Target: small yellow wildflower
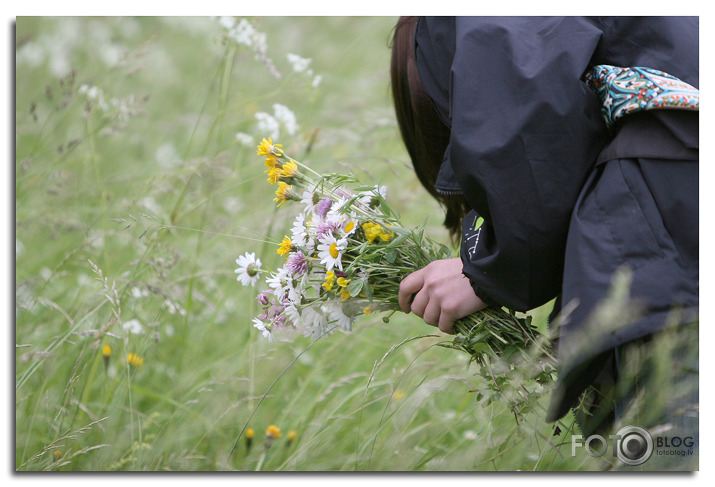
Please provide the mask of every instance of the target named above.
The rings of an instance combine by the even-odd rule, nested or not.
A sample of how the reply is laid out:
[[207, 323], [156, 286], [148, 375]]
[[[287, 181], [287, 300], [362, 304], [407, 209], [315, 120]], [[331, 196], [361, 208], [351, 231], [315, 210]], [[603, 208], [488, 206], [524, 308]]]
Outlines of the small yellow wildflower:
[[363, 313], [366, 315], [372, 314], [373, 310], [372, 306], [367, 306], [363, 309]]
[[269, 169], [276, 168], [280, 168], [281, 164], [279, 160], [274, 156], [272, 155], [268, 155], [265, 160], [265, 165], [268, 167], [267, 172]]
[[283, 240], [282, 241], [277, 250], [277, 254], [284, 256], [290, 253], [293, 249], [294, 248], [291, 240], [288, 236], [284, 236]]
[[295, 430], [291, 430], [287, 435], [287, 440], [289, 444], [293, 442], [297, 437], [297, 433]]
[[281, 173], [281, 177], [286, 178], [298, 178], [302, 176], [300, 172], [296, 163], [292, 160], [282, 166]]
[[266, 431], [266, 439], [264, 445], [266, 449], [270, 448], [274, 440], [281, 437], [281, 433], [280, 428], [274, 425], [270, 425]]
[[136, 368], [140, 368], [143, 366], [144, 358], [137, 355], [133, 353], [129, 353], [127, 357], [127, 363], [131, 366]]
[[347, 279], [343, 277], [338, 277], [336, 283], [342, 288], [344, 288], [348, 286], [351, 281], [350, 279]]
[[331, 290], [334, 284], [336, 279], [335, 274], [333, 271], [326, 271], [325, 281], [322, 285], [327, 291]]
[[270, 156], [281, 157], [284, 151], [281, 148], [283, 144], [274, 144], [271, 137], [267, 138], [269, 139], [263, 138], [261, 142], [257, 147], [257, 155], [262, 156]]
[[269, 168], [266, 172], [268, 175], [267, 181], [271, 184], [275, 184], [276, 183], [280, 180], [281, 174], [281, 168], [277, 167], [271, 167], [273, 168]]
[[281, 432], [280, 428], [275, 425], [271, 424], [267, 429], [266, 432], [267, 437], [274, 438], [280, 438], [281, 436]]
[[395, 390], [394, 394], [393, 395], [393, 400], [398, 400], [405, 396], [405, 394], [403, 391], [399, 390]]
[[102, 354], [104, 358], [109, 358], [111, 354], [111, 346], [107, 345], [106, 345], [102, 348]]
[[245, 439], [247, 450], [250, 450], [255, 434], [254, 430], [251, 428], [247, 428], [245, 432]]
[[366, 237], [369, 243], [374, 243], [378, 239], [379, 239], [385, 242], [389, 241], [392, 237], [392, 232], [384, 230], [381, 225], [370, 222], [368, 222], [362, 225]]
[[292, 186], [282, 181], [278, 182], [279, 187], [275, 192], [276, 198], [272, 201], [277, 201], [279, 207], [283, 205], [286, 201], [292, 200], [300, 201], [300, 197], [292, 188]]
[[341, 301], [345, 301], [349, 299], [351, 297], [351, 293], [347, 290], [348, 289], [342, 288], [339, 293], [341, 300]]
[[55, 460], [59, 460], [60, 459], [62, 455], [62, 451], [60, 450], [56, 450], [53, 455]]

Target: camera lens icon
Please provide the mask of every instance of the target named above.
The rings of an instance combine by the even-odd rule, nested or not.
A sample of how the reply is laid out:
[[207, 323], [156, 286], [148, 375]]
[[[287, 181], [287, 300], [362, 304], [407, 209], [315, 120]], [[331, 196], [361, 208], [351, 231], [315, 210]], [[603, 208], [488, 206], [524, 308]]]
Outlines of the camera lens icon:
[[633, 466], [640, 465], [647, 461], [653, 453], [654, 443], [652, 438], [648, 431], [640, 427], [634, 426], [626, 426], [619, 430], [616, 436], [617, 437], [616, 452], [618, 459], [625, 464]]

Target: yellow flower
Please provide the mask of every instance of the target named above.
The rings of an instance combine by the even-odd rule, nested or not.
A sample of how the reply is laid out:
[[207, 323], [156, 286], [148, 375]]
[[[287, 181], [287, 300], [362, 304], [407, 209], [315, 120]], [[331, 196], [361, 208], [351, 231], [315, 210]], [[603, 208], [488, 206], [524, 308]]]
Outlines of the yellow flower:
[[335, 273], [332, 271], [327, 271], [325, 278], [325, 282], [321, 285], [328, 291], [330, 291], [335, 282]]
[[271, 167], [273, 168], [269, 168], [266, 172], [268, 175], [267, 181], [271, 184], [275, 184], [276, 183], [280, 180], [281, 174], [281, 169], [278, 167]]
[[245, 437], [246, 447], [247, 451], [251, 449], [253, 440], [255, 433], [253, 429], [251, 428], [247, 428], [245, 432]]
[[127, 363], [131, 366], [136, 368], [140, 368], [143, 366], [144, 358], [137, 355], [133, 353], [129, 353], [127, 357]]
[[265, 161], [265, 165], [270, 169], [278, 167], [279, 169], [281, 166], [280, 162], [274, 155], [270, 155], [266, 157]]
[[351, 281], [351, 280], [343, 277], [338, 277], [336, 283], [342, 288], [346, 288]]
[[53, 455], [55, 460], [59, 460], [61, 458], [62, 454], [61, 450], [56, 450]]
[[277, 251], [278, 254], [284, 256], [290, 253], [293, 249], [294, 248], [291, 240], [288, 236], [284, 236], [284, 238], [278, 248]]
[[394, 400], [398, 400], [404, 397], [405, 393], [400, 390], [395, 390], [393, 397]]
[[102, 349], [102, 354], [104, 358], [109, 358], [111, 354], [111, 348], [109, 345], [105, 345]]
[[382, 232], [380, 225], [375, 224], [371, 222], [367, 222], [362, 225], [366, 238], [369, 243], [374, 243], [375, 240], [379, 238], [379, 237]]
[[379, 239], [385, 242], [389, 241], [392, 237], [392, 232], [384, 229], [381, 225], [370, 222], [368, 222], [362, 225], [366, 237], [369, 243], [373, 243]]
[[295, 440], [297, 436], [297, 432], [295, 430], [291, 430], [287, 435], [287, 440], [290, 444], [291, 443]]
[[301, 173], [299, 172], [297, 164], [292, 160], [282, 166], [281, 173], [281, 177], [286, 178], [297, 178], [301, 176]]
[[257, 155], [262, 156], [271, 156], [278, 157], [282, 156], [283, 152], [281, 144], [274, 144], [271, 137], [267, 138], [269, 139], [263, 138], [261, 142], [257, 147]]
[[347, 289], [343, 288], [340, 291], [340, 297], [342, 301], [344, 301], [348, 300], [351, 296], [351, 294]]
[[272, 201], [277, 201], [279, 207], [283, 205], [286, 201], [292, 200], [300, 201], [300, 197], [295, 191], [291, 188], [293, 187], [282, 181], [278, 182], [279, 187], [275, 192], [276, 198]]
[[366, 315], [372, 314], [373, 310], [372, 306], [367, 306], [363, 309], [363, 313]]
[[266, 433], [267, 437], [275, 439], [281, 437], [281, 429], [274, 425], [271, 425], [267, 428]]

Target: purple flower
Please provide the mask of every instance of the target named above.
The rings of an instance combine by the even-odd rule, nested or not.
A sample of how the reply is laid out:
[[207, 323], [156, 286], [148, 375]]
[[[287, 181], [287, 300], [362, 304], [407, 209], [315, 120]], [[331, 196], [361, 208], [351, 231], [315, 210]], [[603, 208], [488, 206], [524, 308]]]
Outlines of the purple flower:
[[270, 295], [274, 294], [272, 290], [265, 290], [258, 295], [257, 298], [260, 304], [264, 306], [268, 305], [270, 301], [269, 295]]
[[332, 200], [330, 198], [326, 198], [322, 200], [316, 205], [315, 213], [323, 219], [329, 210], [332, 204]]
[[291, 254], [286, 263], [285, 268], [293, 275], [301, 275], [305, 273], [307, 269], [307, 260], [305, 256], [300, 250], [296, 252]]
[[318, 238], [323, 238], [340, 228], [340, 223], [337, 221], [321, 221], [318, 225], [316, 229], [316, 234]]

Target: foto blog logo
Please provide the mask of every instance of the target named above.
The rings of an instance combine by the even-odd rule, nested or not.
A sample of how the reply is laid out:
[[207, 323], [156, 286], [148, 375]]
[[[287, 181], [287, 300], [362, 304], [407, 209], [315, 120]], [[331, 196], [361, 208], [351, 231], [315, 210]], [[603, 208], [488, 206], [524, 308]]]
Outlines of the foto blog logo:
[[593, 457], [601, 457], [611, 450], [612, 456], [619, 459], [622, 463], [633, 466], [641, 465], [647, 461], [653, 453], [654, 447], [653, 439], [649, 432], [643, 428], [636, 426], [625, 426], [614, 435], [607, 436], [611, 441], [611, 446], [609, 449], [609, 444], [603, 436], [596, 434], [590, 436], [584, 440], [582, 435], [576, 435], [572, 436], [572, 456], [576, 456], [578, 448], [583, 448], [587, 453]]

